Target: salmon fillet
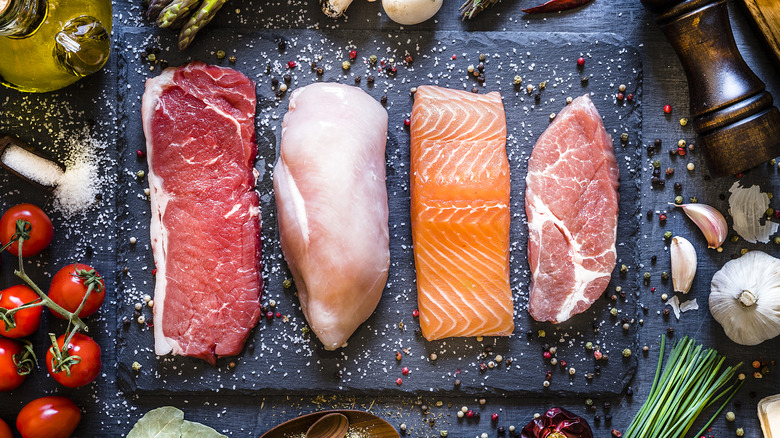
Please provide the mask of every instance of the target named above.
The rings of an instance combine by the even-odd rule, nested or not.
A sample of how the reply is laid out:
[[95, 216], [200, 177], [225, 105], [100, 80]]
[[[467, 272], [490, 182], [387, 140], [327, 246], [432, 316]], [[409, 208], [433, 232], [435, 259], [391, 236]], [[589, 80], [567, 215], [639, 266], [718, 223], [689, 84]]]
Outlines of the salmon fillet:
[[576, 99], [562, 110], [538, 140], [529, 159], [525, 202], [529, 228], [528, 259], [532, 275], [530, 290], [529, 312], [535, 320], [560, 323], [587, 309], [606, 289], [616, 262], [615, 242], [617, 234], [619, 170], [612, 143], [598, 112], [588, 96], [584, 95]]
[[512, 292], [509, 284], [510, 174], [506, 151], [506, 122], [500, 94], [495, 92], [482, 95], [432, 86], [419, 86], [416, 91], [411, 120], [411, 221], [417, 277], [418, 301], [422, 334], [428, 341], [450, 337], [510, 335], [514, 329]]

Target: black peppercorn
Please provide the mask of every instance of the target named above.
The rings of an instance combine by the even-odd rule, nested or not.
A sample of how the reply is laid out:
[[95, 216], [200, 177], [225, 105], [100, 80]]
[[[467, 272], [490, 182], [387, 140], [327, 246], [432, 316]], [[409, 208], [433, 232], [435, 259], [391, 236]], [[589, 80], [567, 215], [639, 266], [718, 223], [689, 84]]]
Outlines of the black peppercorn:
[[535, 101], [538, 102], [540, 101], [541, 97], [540, 93], [537, 92], [534, 96]]
[[603, 407], [605, 411], [611, 409], [611, 403], [609, 402], [604, 402], [603, 405]]
[[477, 65], [477, 69], [481, 74], [484, 70], [484, 65], [483, 63], [480, 63]]
[[597, 415], [594, 416], [594, 422], [599, 423], [601, 420], [601, 416], [597, 414]]
[[670, 310], [667, 306], [666, 308], [664, 308], [662, 313], [663, 313], [664, 316], [669, 316], [671, 311]]
[[505, 427], [503, 426], [498, 426], [497, 431], [497, 432], [499, 435], [503, 435], [506, 431]]
[[648, 156], [653, 156], [655, 152], [655, 148], [653, 145], [649, 145], [646, 147]]
[[676, 192], [680, 192], [682, 189], [682, 184], [680, 182], [676, 182], [675, 184], [674, 182], [674, 189]]
[[481, 74], [477, 77], [477, 82], [481, 84], [483, 84], [485, 81], [485, 76]]
[[654, 255], [652, 256], [651, 257], [651, 263], [654, 264], [657, 262], [657, 257], [658, 256]]
[[601, 366], [599, 365], [595, 365], [594, 367], [594, 371], [596, 375], [600, 375], [601, 371]]
[[362, 78], [361, 77], [360, 75], [359, 75], [355, 77], [354, 80], [355, 83], [358, 84], [360, 83]]
[[387, 102], [387, 97], [388, 96], [384, 95], [380, 98], [380, 101], [384, 106]]
[[476, 94], [476, 93], [480, 92], [479, 91], [477, 87], [473, 87], [471, 90], [471, 92]]
[[318, 67], [316, 71], [317, 74], [319, 75], [323, 75], [324, 71], [325, 70], [321, 67]]
[[527, 330], [526, 332], [526, 336], [530, 338], [533, 336], [533, 331], [531, 330]]
[[656, 148], [660, 148], [662, 145], [662, 140], [660, 138], [656, 138], [653, 143]]
[[611, 422], [612, 420], [612, 415], [610, 414], [605, 414], [604, 417], [605, 422]]
[[367, 82], [370, 84], [373, 84], [375, 79], [373, 75], [369, 75], [367, 78]]
[[457, 378], [454, 382], [454, 386], [456, 387], [460, 387], [461, 385], [461, 381], [458, 379]]
[[634, 395], [634, 393], [633, 389], [629, 387], [626, 392], [626, 395], [630, 397]]
[[581, 77], [581, 83], [583, 84], [587, 84], [589, 80], [589, 78], [588, 76], [585, 76]]
[[669, 327], [667, 330], [667, 335], [671, 337], [672, 336], [674, 335], [674, 329], [673, 327]]
[[292, 78], [290, 74], [285, 74], [283, 78], [286, 83], [290, 83], [292, 79]]
[[271, 79], [271, 82], [272, 86], [276, 87], [277, 86], [279, 82], [277, 78], [275, 78], [275, 77]]
[[651, 179], [651, 183], [655, 185], [660, 184], [660, 178], [656, 176], [653, 176]]
[[646, 213], [646, 216], [648, 220], [651, 220], [653, 218], [654, 214], [652, 210], [648, 210]]

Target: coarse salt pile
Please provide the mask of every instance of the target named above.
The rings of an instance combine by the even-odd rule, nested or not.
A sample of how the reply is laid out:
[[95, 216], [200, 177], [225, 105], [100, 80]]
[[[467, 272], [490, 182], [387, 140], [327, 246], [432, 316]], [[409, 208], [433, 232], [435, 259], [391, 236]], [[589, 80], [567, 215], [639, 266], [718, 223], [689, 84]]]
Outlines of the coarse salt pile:
[[16, 145], [9, 145], [0, 157], [0, 161], [6, 166], [26, 178], [45, 186], [54, 188], [53, 193], [54, 199], [53, 206], [67, 218], [86, 209], [93, 204], [99, 191], [101, 180], [98, 174], [98, 167], [96, 153], [100, 146], [96, 140], [88, 138], [76, 145], [72, 150], [64, 163], [65, 171], [56, 163], [32, 153], [25, 149]]
[[0, 158], [3, 164], [12, 169], [24, 177], [45, 186], [52, 187], [58, 185], [63, 176], [64, 172], [56, 163], [39, 156], [17, 145], [11, 144], [5, 150]]

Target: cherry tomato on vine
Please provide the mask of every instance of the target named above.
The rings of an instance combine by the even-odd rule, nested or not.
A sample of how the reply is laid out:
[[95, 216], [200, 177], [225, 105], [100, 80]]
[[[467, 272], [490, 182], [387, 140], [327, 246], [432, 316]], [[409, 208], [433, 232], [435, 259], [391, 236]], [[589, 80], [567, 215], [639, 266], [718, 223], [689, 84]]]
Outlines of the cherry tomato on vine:
[[[12, 338], [18, 338], [27, 336], [35, 332], [39, 328], [43, 306], [39, 306], [21, 310], [13, 314], [16, 327], [6, 331], [6, 325], [0, 317], [0, 335]], [[40, 297], [29, 287], [25, 285], [16, 285], [0, 292], [0, 307], [10, 310], [31, 302], [40, 301]]]
[[13, 435], [11, 430], [7, 423], [1, 419], [0, 420], [0, 438], [13, 438]]
[[64, 397], [56, 396], [47, 396], [32, 401], [23, 407], [17, 417], [16, 426], [23, 438], [38, 438], [42, 437], [53, 438], [68, 438], [79, 424], [81, 417], [81, 411], [72, 401]]
[[[17, 230], [17, 220], [22, 219], [30, 223], [29, 237], [23, 241], [22, 257], [28, 257], [36, 255], [50, 245], [54, 235], [52, 222], [43, 210], [32, 204], [19, 204], [9, 209], [0, 219], [0, 242], [4, 245], [10, 242]], [[7, 250], [14, 255], [18, 255], [18, 242], [14, 242]]]
[[[93, 381], [99, 374], [102, 366], [101, 357], [101, 350], [97, 343], [91, 338], [80, 333], [75, 333], [72, 338], [67, 349], [62, 349], [67, 335], [65, 334], [57, 338], [57, 344], [63, 356], [68, 356], [65, 360], [69, 365], [70, 376], [67, 370], [55, 361], [54, 348], [50, 347], [46, 355], [46, 362], [48, 370], [52, 377], [59, 383], [67, 387], [76, 388], [86, 385]], [[74, 356], [78, 356], [79, 360], [74, 360]]]
[[[48, 296], [56, 303], [70, 312], [75, 312], [83, 300], [90, 285], [92, 290], [88, 299], [78, 316], [82, 318], [94, 314], [101, 306], [105, 298], [105, 286], [103, 278], [89, 265], [77, 263], [65, 266], [53, 277]], [[57, 318], [65, 319], [58, 312], [51, 311]]]
[[0, 338], [0, 391], [10, 391], [20, 386], [34, 366], [34, 360], [29, 354], [24, 344], [15, 340], [4, 338]]

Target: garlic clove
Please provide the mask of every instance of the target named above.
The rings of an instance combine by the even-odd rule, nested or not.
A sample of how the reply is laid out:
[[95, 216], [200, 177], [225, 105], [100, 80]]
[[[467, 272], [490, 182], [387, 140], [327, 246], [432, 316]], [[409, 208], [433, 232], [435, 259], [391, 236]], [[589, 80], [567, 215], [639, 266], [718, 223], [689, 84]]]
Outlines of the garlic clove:
[[688, 293], [692, 284], [697, 268], [697, 257], [696, 252], [692, 244], [686, 239], [676, 235], [672, 240], [670, 249], [672, 277], [673, 287], [676, 292]]
[[692, 221], [697, 225], [704, 235], [708, 243], [708, 248], [715, 249], [721, 246], [727, 237], [728, 231], [728, 226], [724, 217], [718, 210], [711, 206], [704, 204], [693, 203], [691, 204], [670, 204], [681, 208]]

